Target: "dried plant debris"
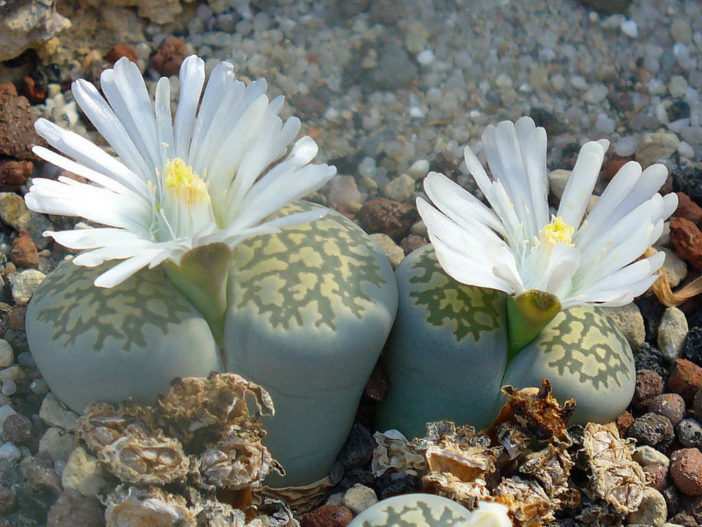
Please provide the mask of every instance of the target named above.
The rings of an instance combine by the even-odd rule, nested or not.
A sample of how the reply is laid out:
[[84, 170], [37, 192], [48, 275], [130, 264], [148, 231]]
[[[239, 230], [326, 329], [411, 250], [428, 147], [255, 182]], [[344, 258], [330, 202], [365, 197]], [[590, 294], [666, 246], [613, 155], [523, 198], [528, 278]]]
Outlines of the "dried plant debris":
[[265, 435], [259, 416], [274, 414], [271, 398], [265, 390], [235, 374], [213, 372], [208, 378], [184, 378], [174, 381], [170, 392], [153, 406], [126, 403], [117, 407], [102, 403], [90, 405], [75, 425], [75, 433], [121, 483], [105, 497], [107, 525], [144, 526], [170, 525], [189, 526], [294, 527], [298, 525], [286, 504], [259, 493], [268, 474], [273, 470], [284, 473], [261, 442]]
[[592, 493], [591, 499], [604, 501], [618, 513], [623, 515], [637, 510], [643, 497], [643, 491], [646, 486], [646, 477], [641, 466], [632, 460], [631, 453], [632, 446], [630, 442], [620, 438], [616, 426], [612, 423], [605, 425], [588, 423], [584, 429], [583, 452], [588, 462], [591, 483], [588, 490]]
[[[502, 388], [506, 403], [495, 423], [488, 430], [477, 433], [471, 426], [457, 427], [452, 422], [442, 421], [428, 424], [425, 437], [408, 442], [402, 435], [394, 431], [374, 435], [377, 445], [372, 464], [374, 474], [378, 475], [390, 470], [408, 472], [425, 472], [422, 478], [424, 491], [450, 498], [469, 508], [474, 508], [478, 500], [497, 502], [509, 506], [511, 518], [515, 526], [529, 527], [547, 524], [561, 518], [572, 517], [579, 510], [587, 511], [582, 522], [616, 526], [630, 512], [639, 507], [644, 483], [643, 470], [631, 460], [628, 444], [619, 438], [615, 427], [589, 424], [584, 431], [579, 427], [568, 430], [567, 423], [575, 408], [573, 400], [560, 405], [552, 396], [550, 384], [545, 380], [540, 389], [530, 388], [519, 390], [509, 387]], [[579, 489], [570, 475], [578, 454], [585, 462], [587, 488]], [[419, 453], [424, 459], [424, 465], [416, 458]]]

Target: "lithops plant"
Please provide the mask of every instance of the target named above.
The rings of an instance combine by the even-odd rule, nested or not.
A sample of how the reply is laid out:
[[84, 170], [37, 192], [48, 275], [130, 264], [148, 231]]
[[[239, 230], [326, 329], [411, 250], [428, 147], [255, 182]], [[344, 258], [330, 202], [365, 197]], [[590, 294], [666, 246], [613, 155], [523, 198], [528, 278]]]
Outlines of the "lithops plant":
[[[324, 477], [344, 442], [352, 425], [357, 404], [393, 323], [397, 302], [397, 294], [392, 268], [379, 247], [354, 222], [331, 210], [325, 217], [312, 223], [288, 228], [279, 233], [255, 238], [237, 247], [230, 279], [228, 308], [226, 314], [224, 348], [227, 367], [266, 387], [275, 402], [276, 416], [263, 421], [269, 433], [267, 445], [289, 473], [284, 480], [286, 485], [304, 484]], [[319, 206], [301, 202], [283, 209], [283, 214], [313, 210]]]
[[[586, 210], [609, 143], [605, 140], [584, 143], [555, 215], [549, 215], [546, 164], [546, 132], [527, 117], [514, 123], [505, 121], [485, 129], [481, 142], [492, 173], [491, 179], [470, 148], [465, 149], [465, 162], [492, 209], [441, 174], [429, 173], [423, 185], [433, 205], [420, 198], [416, 201], [444, 276], [433, 280], [423, 279], [426, 256], [411, 256], [405, 268], [398, 270], [400, 312], [384, 359], [397, 396], [390, 396], [380, 415], [382, 427], [400, 427], [415, 436], [426, 418], [437, 419], [469, 413], [479, 427], [494, 416], [494, 398], [499, 382], [484, 384], [490, 378], [519, 385], [538, 384], [542, 375], [550, 378], [560, 398], [578, 397], [581, 403], [574, 419], [579, 421], [611, 419], [627, 406], [635, 385], [630, 348], [605, 315], [588, 307], [568, 313], [578, 306], [622, 306], [653, 285], [665, 256], [659, 254], [639, 259], [662, 233], [664, 220], [677, 208], [677, 196], [657, 194], [668, 173], [664, 165], [653, 165], [644, 170], [635, 161], [623, 165], [587, 215]], [[476, 312], [452, 280], [465, 285], [489, 290], [506, 300], [492, 332], [479, 333], [485, 309], [480, 302]], [[450, 339], [448, 328], [459, 328], [463, 324], [478, 334], [471, 339], [461, 339], [457, 330]], [[472, 364], [456, 361], [462, 352], [479, 358]], [[410, 425], [405, 418], [415, 412], [422, 416]], [[507, 346], [495, 348], [500, 331]], [[459, 410], [455, 403], [463, 398], [468, 409]], [[494, 371], [507, 365], [505, 379]], [[447, 370], [432, 367], [446, 360]], [[411, 364], [424, 376], [412, 376]], [[437, 399], [435, 386], [441, 386], [442, 396]], [[436, 299], [430, 302], [420, 300], [431, 295]], [[436, 265], [432, 273], [441, 273]]]
[[137, 66], [123, 58], [101, 75], [102, 96], [94, 85], [80, 79], [72, 86], [76, 101], [120, 157], [116, 159], [89, 141], [40, 118], [36, 131], [65, 156], [42, 146], [33, 148], [37, 155], [84, 180], [65, 175], [55, 180], [35, 179], [24, 199], [31, 210], [81, 217], [105, 227], [45, 233], [67, 247], [83, 251], [46, 278], [27, 309], [27, 337], [38, 367], [57, 396], [79, 413], [91, 401], [117, 402], [129, 396], [151, 403], [173, 377], [206, 375], [210, 370], [233, 371], [251, 376], [271, 391], [278, 413], [271, 423], [268, 439], [278, 457], [289, 464], [287, 484], [305, 484], [326, 474], [351, 425], [361, 391], [390, 330], [396, 307], [396, 286], [389, 262], [371, 239], [347, 219], [324, 208], [296, 201], [325, 184], [335, 173], [334, 167], [310, 163], [318, 149], [309, 136], [293, 142], [301, 126], [297, 118], [279, 119], [283, 97], [268, 101], [263, 79], [246, 85], [235, 80], [231, 63], [216, 65], [205, 88], [205, 62], [194, 55], [185, 59], [180, 70], [180, 103], [172, 119], [169, 80], [159, 79], [152, 102]]
[[511, 527], [512, 523], [508, 514], [508, 507], [499, 503], [479, 502], [477, 508], [472, 511], [449, 499], [431, 494], [422, 494], [418, 493], [397, 496], [380, 501], [361, 513], [350, 523], [348, 527]]

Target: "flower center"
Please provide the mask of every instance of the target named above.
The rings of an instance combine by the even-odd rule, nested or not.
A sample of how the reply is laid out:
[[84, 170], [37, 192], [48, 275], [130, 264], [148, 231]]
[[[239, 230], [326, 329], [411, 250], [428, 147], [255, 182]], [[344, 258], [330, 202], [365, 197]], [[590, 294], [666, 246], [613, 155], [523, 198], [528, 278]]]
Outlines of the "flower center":
[[574, 228], [564, 222], [560, 216], [553, 216], [551, 222], [542, 228], [539, 234], [541, 242], [552, 246], [562, 242], [566, 243], [573, 248], [572, 237], [574, 233]]
[[207, 189], [207, 186], [203, 179], [196, 175], [190, 167], [179, 158], [175, 158], [166, 162], [163, 173], [165, 187], [168, 192], [190, 207], [209, 203], [210, 199]]

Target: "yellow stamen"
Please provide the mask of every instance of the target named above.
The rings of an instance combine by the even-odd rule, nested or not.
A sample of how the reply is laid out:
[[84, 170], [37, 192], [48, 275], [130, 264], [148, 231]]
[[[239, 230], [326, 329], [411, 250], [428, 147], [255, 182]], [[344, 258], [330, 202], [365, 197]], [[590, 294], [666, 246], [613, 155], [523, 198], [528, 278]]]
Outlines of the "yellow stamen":
[[574, 233], [574, 228], [564, 222], [560, 216], [554, 216], [549, 224], [543, 227], [540, 232], [540, 241], [548, 244], [552, 246], [562, 242], [566, 243], [573, 248], [572, 237]]
[[165, 188], [171, 193], [179, 198], [190, 206], [204, 203], [208, 203], [210, 199], [207, 190], [207, 186], [203, 179], [194, 173], [192, 169], [179, 158], [175, 158], [166, 162], [163, 173]]

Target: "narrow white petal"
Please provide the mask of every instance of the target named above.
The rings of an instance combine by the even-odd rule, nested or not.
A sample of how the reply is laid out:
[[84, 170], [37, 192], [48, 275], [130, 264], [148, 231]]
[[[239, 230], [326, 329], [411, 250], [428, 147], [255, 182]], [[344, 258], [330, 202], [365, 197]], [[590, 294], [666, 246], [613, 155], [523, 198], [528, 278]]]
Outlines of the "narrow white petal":
[[175, 151], [178, 157], [185, 160], [189, 159], [190, 143], [195, 125], [195, 116], [205, 78], [204, 60], [192, 54], [184, 60], [180, 69], [180, 97], [174, 121]]
[[601, 144], [597, 142], [587, 142], [581, 149], [575, 166], [569, 178], [559, 205], [558, 214], [567, 224], [577, 229], [580, 225], [602, 165], [604, 155], [604, 151]]
[[161, 165], [164, 165], [167, 160], [175, 157], [175, 143], [171, 112], [170, 83], [166, 77], [159, 79], [156, 86], [155, 95], [154, 110], [155, 114], [158, 140], [160, 149]]
[[156, 251], [145, 251], [118, 264], [109, 270], [97, 277], [94, 283], [95, 287], [111, 288], [120, 284], [137, 272], [147, 266], [154, 255]]

